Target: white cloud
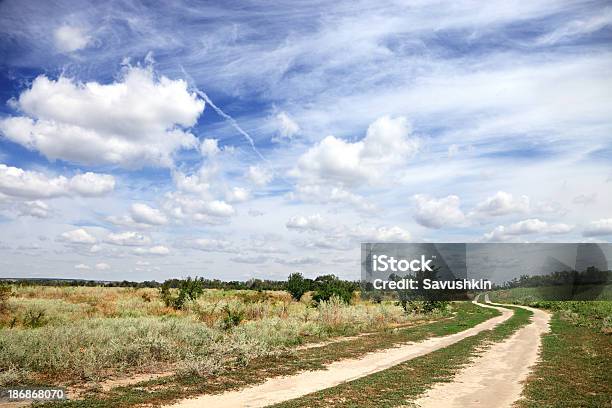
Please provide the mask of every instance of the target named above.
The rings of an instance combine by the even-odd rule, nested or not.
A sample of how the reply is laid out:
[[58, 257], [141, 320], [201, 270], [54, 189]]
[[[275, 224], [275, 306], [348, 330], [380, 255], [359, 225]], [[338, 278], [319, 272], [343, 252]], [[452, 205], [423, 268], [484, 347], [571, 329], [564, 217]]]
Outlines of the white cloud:
[[159, 246], [155, 246], [148, 248], [135, 248], [133, 252], [139, 255], [150, 255], [163, 256], [167, 255], [171, 252], [170, 251], [166, 246], [158, 245]]
[[30, 216], [38, 218], [48, 218], [50, 215], [50, 210], [49, 206], [45, 203], [39, 200], [29, 201], [24, 202], [18, 207], [18, 211], [20, 215], [25, 216]]
[[204, 238], [200, 238], [192, 241], [189, 245], [191, 248], [201, 250], [207, 252], [213, 252], [234, 253], [238, 252], [237, 248], [230, 242], [225, 240], [220, 240]]
[[225, 219], [234, 215], [235, 213], [233, 206], [224, 201], [218, 200], [211, 200], [203, 199], [182, 194], [178, 192], [170, 192], [165, 195], [163, 206], [166, 213], [179, 220], [189, 218], [196, 221], [214, 224], [218, 224]]
[[290, 115], [286, 112], [282, 111], [274, 117], [274, 126], [276, 130], [277, 135], [271, 139], [275, 142], [280, 142], [284, 140], [291, 140], [294, 135], [300, 131], [300, 127]]
[[266, 185], [273, 179], [273, 175], [269, 171], [262, 167], [258, 166], [250, 166], [246, 175], [255, 185], [262, 187]]
[[512, 224], [507, 227], [503, 226], [499, 226], [490, 232], [484, 235], [484, 241], [507, 241], [513, 239], [518, 236], [532, 234], [564, 234], [573, 230], [573, 226], [561, 223], [550, 224], [550, 223], [536, 219], [528, 219]]
[[320, 259], [314, 257], [308, 256], [292, 258], [277, 258], [274, 260], [278, 263], [285, 265], [293, 266], [313, 264], [317, 264], [321, 262]]
[[77, 244], [95, 244], [97, 241], [97, 239], [84, 229], [80, 228], [62, 233], [59, 237], [60, 240], [68, 243]]
[[234, 187], [226, 193], [226, 200], [229, 202], [244, 202], [248, 200], [250, 196], [250, 194], [248, 190], [244, 188], [238, 187]]
[[574, 39], [577, 37], [595, 32], [604, 28], [612, 25], [612, 8], [608, 8], [602, 9], [602, 12], [591, 16], [585, 19], [577, 19], [570, 22], [559, 27], [553, 31], [542, 36], [538, 42], [547, 45], [560, 43]]
[[87, 265], [83, 264], [78, 264], [74, 266], [74, 268], [81, 271], [90, 270], [91, 270], [91, 267]]
[[40, 172], [24, 170], [19, 168], [8, 166], [4, 164], [0, 164], [0, 193], [15, 197], [34, 199], [59, 197], [60, 196], [77, 195], [90, 197], [103, 195], [113, 190], [115, 185], [115, 181], [112, 175], [99, 174], [88, 172], [88, 173], [76, 175], [70, 179], [63, 176], [54, 177], [50, 177]]
[[240, 255], [229, 259], [232, 261], [236, 263], [253, 264], [261, 264], [266, 262], [269, 258], [265, 256], [257, 255]]
[[167, 217], [160, 211], [149, 206], [143, 203], [134, 203], [131, 207], [130, 212], [131, 218], [134, 222], [143, 224], [154, 225], [165, 225], [168, 221]]
[[300, 231], [321, 231], [329, 229], [329, 225], [323, 218], [320, 214], [314, 214], [309, 216], [296, 216], [292, 217], [288, 220], [286, 224], [286, 228], [295, 230]]
[[608, 235], [612, 235], [612, 217], [607, 219], [602, 219], [595, 221], [591, 222], [587, 228], [583, 232], [583, 236], [588, 237], [603, 236]]
[[297, 200], [305, 202], [313, 202], [323, 204], [328, 204], [332, 203], [345, 204], [349, 205], [363, 212], [373, 212], [377, 207], [361, 195], [353, 193], [344, 188], [340, 187], [323, 185], [306, 185], [298, 184], [293, 191], [287, 194], [288, 200]]
[[220, 151], [219, 147], [218, 146], [218, 140], [216, 139], [210, 139], [206, 138], [208, 139], [204, 139], [200, 145], [200, 151], [204, 157], [213, 157], [217, 155]]
[[194, 125], [204, 109], [204, 103], [187, 90], [187, 83], [182, 80], [172, 80], [163, 76], [156, 78], [151, 68], [128, 67], [120, 81], [109, 84], [101, 84], [96, 82], [80, 83], [64, 76], [52, 81], [43, 75], [36, 78], [29, 89], [25, 90], [13, 104], [24, 116], [10, 117], [0, 121], [0, 130], [6, 138], [29, 149], [38, 151], [51, 160], [59, 159], [88, 165], [101, 164], [116, 164], [130, 169], [147, 165], [170, 166], [173, 162], [172, 155], [179, 149], [197, 147], [197, 139], [183, 129]]
[[416, 210], [414, 218], [418, 223], [426, 227], [437, 229], [447, 226], [455, 226], [462, 225], [466, 221], [465, 216], [460, 207], [460, 200], [458, 196], [454, 195], [450, 195], [444, 198], [436, 199], [422, 194], [414, 195], [414, 199], [416, 206]]
[[593, 193], [589, 194], [582, 194], [575, 196], [571, 201], [575, 204], [580, 204], [585, 206], [593, 204], [597, 202], [597, 193]]
[[92, 39], [83, 28], [75, 27], [67, 25], [63, 25], [54, 30], [53, 34], [55, 46], [60, 52], [67, 53], [73, 52], [87, 47], [91, 43]]
[[458, 145], [456, 144], [452, 144], [448, 149], [447, 154], [449, 158], [453, 158], [454, 157], [458, 154], [460, 149]]
[[111, 192], [115, 186], [115, 181], [114, 176], [102, 174], [97, 174], [90, 172], [79, 174], [71, 178], [69, 184], [71, 190], [83, 196], [100, 196]]
[[109, 264], [101, 262], [102, 263], [97, 263], [95, 266], [96, 269], [101, 271], [105, 271], [110, 269], [111, 268]]
[[530, 201], [528, 196], [524, 195], [518, 198], [514, 198], [512, 194], [503, 191], [499, 191], [493, 196], [488, 198], [477, 205], [476, 210], [477, 213], [493, 216], [500, 216], [515, 213], [524, 213], [529, 211], [530, 205]]
[[405, 117], [392, 118], [387, 115], [378, 119], [369, 126], [364, 139], [353, 143], [332, 136], [328, 136], [301, 156], [292, 174], [300, 179], [303, 184], [317, 184], [321, 182], [330, 182], [350, 186], [379, 179], [395, 166], [405, 162], [418, 149], [418, 142], [409, 136], [411, 129]]
[[352, 229], [348, 232], [348, 235], [362, 242], [407, 242], [411, 240], [411, 235], [409, 232], [398, 226], [386, 227], [379, 227], [375, 228], [358, 226]]
[[141, 233], [132, 231], [127, 231], [120, 233], [109, 233], [106, 238], [106, 242], [110, 243], [114, 245], [125, 246], [135, 246], [148, 245], [151, 241], [150, 237]]

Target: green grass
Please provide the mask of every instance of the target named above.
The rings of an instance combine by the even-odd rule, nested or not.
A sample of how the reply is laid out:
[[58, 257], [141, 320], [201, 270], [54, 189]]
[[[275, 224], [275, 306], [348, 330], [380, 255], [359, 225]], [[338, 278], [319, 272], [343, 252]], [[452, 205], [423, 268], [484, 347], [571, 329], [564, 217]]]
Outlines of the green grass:
[[560, 311], [555, 313], [551, 321], [551, 332], [543, 336], [543, 344], [541, 360], [527, 382], [523, 394], [524, 398], [519, 402], [518, 407], [557, 407], [561, 408], [578, 407], [607, 407], [612, 406], [612, 336], [603, 334], [595, 328], [579, 325]]
[[467, 338], [447, 347], [371, 375], [299, 398], [281, 403], [273, 406], [281, 408], [333, 406], [342, 407], [392, 407], [404, 405], [415, 399], [437, 383], [450, 381], [457, 372], [476, 356], [481, 353], [484, 345], [503, 340], [529, 322], [532, 312], [519, 308], [514, 308], [514, 313], [512, 317], [492, 330], [488, 330]]
[[44, 406], [63, 407], [93, 407], [101, 408], [130, 406], [140, 404], [154, 404], [169, 403], [188, 396], [203, 394], [212, 394], [256, 384], [272, 376], [289, 375], [305, 370], [323, 369], [326, 364], [346, 358], [352, 358], [373, 351], [390, 347], [398, 343], [421, 340], [434, 336], [442, 336], [462, 331], [499, 314], [496, 310], [481, 308], [465, 302], [454, 304], [455, 315], [450, 318], [408, 328], [388, 330], [373, 335], [339, 343], [332, 343], [327, 346], [253, 359], [246, 365], [218, 375], [200, 376], [194, 375], [165, 378], [139, 384], [134, 386], [117, 388], [105, 393], [93, 394], [80, 401], [68, 401], [60, 403], [48, 403]]

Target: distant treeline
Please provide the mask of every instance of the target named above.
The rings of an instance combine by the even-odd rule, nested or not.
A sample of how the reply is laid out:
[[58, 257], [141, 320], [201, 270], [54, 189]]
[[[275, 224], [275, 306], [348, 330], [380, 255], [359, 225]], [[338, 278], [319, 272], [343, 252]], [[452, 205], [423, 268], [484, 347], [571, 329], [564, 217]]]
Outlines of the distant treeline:
[[594, 267], [589, 267], [585, 270], [580, 272], [575, 270], [569, 271], [558, 271], [543, 275], [523, 275], [518, 278], [515, 278], [502, 284], [499, 288], [508, 289], [522, 287], [562, 286], [600, 285], [612, 283], [612, 271], [608, 270], [600, 270]]
[[[0, 278], [0, 282], [9, 282], [16, 285], [23, 286], [49, 286], [74, 287], [78, 286], [85, 287], [120, 287], [143, 288], [160, 288], [163, 286], [170, 288], [180, 288], [185, 279], [170, 279], [163, 282], [151, 281], [136, 282], [127, 280], [119, 281], [107, 281], [72, 279], [40, 278]], [[250, 279], [246, 281], [224, 281], [217, 279], [194, 278], [199, 281], [202, 288], [207, 289], [252, 290], [286, 290], [288, 282], [284, 281], [255, 279]], [[314, 290], [320, 287], [322, 283], [330, 281], [341, 282], [347, 287], [357, 289], [359, 285], [355, 282], [341, 280], [333, 275], [322, 275], [315, 279], [303, 278], [303, 284], [306, 291]]]

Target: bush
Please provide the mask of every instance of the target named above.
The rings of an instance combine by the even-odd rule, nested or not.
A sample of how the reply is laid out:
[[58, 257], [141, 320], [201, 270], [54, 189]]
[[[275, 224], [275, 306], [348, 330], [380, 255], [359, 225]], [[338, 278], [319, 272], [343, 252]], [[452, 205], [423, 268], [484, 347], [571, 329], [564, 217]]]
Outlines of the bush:
[[223, 308], [226, 315], [223, 320], [223, 329], [228, 330], [239, 325], [244, 318], [244, 311], [240, 310], [233, 310], [227, 305]]
[[313, 296], [313, 300], [318, 304], [322, 301], [328, 301], [334, 296], [343, 302], [347, 304], [351, 302], [355, 288], [355, 286], [352, 282], [348, 282], [340, 280], [334, 275], [325, 275], [319, 277], [315, 280], [316, 288], [315, 293]]
[[294, 273], [288, 276], [288, 280], [286, 285], [286, 289], [296, 301], [299, 301], [304, 293], [305, 293], [309, 290], [307, 283], [303, 277], [301, 273]]
[[0, 314], [4, 314], [8, 312], [9, 310], [9, 298], [10, 298], [12, 294], [12, 290], [10, 285], [2, 284], [0, 284]]
[[171, 307], [177, 310], [183, 309], [187, 301], [195, 301], [203, 293], [204, 289], [203, 280], [200, 278], [193, 279], [190, 277], [179, 282], [179, 294], [175, 297], [172, 293], [169, 281], [164, 282], [160, 288], [160, 297], [167, 307]]

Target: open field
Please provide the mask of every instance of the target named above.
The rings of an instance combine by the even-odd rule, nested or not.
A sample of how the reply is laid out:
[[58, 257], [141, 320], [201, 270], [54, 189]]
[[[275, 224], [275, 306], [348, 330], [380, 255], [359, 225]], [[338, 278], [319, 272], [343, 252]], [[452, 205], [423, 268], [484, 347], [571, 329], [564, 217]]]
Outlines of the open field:
[[[0, 379], [4, 385], [67, 385], [72, 400], [45, 404], [54, 407], [117, 407], [153, 405], [184, 407], [211, 406], [265, 406], [276, 403], [281, 407], [322, 406], [439, 406], [443, 399], [447, 405], [470, 406], [470, 401], [488, 389], [495, 404], [505, 395], [518, 406], [601, 406], [610, 400], [611, 345], [610, 326], [612, 302], [548, 302], [537, 300], [535, 291], [516, 289], [489, 293], [492, 302], [526, 304], [546, 311], [507, 306], [494, 308], [468, 302], [453, 302], [427, 313], [406, 312], [396, 302], [361, 300], [355, 292], [349, 305], [336, 298], [314, 304], [309, 293], [297, 301], [284, 291], [218, 290], [208, 289], [179, 309], [167, 306], [158, 289], [13, 286], [2, 307], [0, 338]], [[504, 363], [514, 367], [503, 376], [494, 375]], [[568, 391], [558, 392], [559, 383]], [[540, 327], [534, 322], [545, 319]]]
[[359, 302], [349, 306], [333, 299], [314, 308], [308, 305], [308, 300], [297, 302], [284, 292], [231, 291], [207, 290], [195, 301], [178, 310], [165, 306], [154, 289], [58, 287], [13, 287], [2, 317], [2, 330], [0, 334], [0, 381], [4, 384], [90, 382], [142, 372], [178, 371], [182, 373], [209, 374], [237, 365], [242, 365], [253, 359], [308, 342], [320, 341], [336, 336], [348, 336], [416, 322], [420, 320], [442, 317], [443, 312], [433, 316], [411, 316], [404, 314], [401, 308], [390, 302], [378, 304]]

